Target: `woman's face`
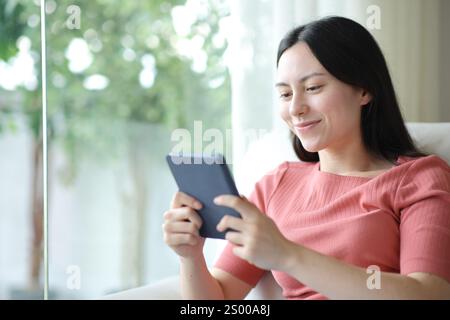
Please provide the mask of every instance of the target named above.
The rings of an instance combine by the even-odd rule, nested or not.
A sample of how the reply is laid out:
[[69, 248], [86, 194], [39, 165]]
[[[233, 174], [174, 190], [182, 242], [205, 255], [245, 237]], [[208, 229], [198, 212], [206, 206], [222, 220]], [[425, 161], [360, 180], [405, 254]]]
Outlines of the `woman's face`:
[[[360, 120], [361, 106], [367, 104], [370, 100], [370, 96], [363, 91], [340, 81], [330, 74], [321, 64], [313, 54], [306, 43], [300, 42], [284, 52], [279, 61], [276, 87], [279, 93], [280, 113], [282, 118], [297, 136], [305, 149], [310, 152], [317, 152], [326, 148], [338, 148], [361, 136], [360, 129]], [[300, 124], [312, 121], [321, 121], [309, 127], [299, 128]]]

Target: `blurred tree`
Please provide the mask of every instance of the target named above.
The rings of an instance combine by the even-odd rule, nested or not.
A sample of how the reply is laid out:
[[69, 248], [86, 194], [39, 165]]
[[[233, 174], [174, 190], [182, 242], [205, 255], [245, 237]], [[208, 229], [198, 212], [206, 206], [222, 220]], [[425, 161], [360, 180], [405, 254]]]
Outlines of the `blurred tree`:
[[17, 53], [18, 50], [16, 44], [17, 41], [24, 31], [26, 25], [22, 22], [20, 22], [20, 17], [24, 10], [24, 8], [22, 4], [16, 1], [6, 0], [0, 0], [0, 59], [6, 61]]
[[[23, 6], [15, 1], [4, 0], [0, 0], [0, 60], [6, 61], [15, 56], [18, 51], [17, 44], [18, 39], [23, 33], [26, 25], [20, 19], [21, 16], [24, 10]], [[3, 114], [0, 118], [0, 134], [6, 124], [11, 129], [15, 128], [13, 122], [9, 118], [12, 110], [9, 108], [9, 104], [3, 94], [3, 98], [0, 102], [0, 110]]]

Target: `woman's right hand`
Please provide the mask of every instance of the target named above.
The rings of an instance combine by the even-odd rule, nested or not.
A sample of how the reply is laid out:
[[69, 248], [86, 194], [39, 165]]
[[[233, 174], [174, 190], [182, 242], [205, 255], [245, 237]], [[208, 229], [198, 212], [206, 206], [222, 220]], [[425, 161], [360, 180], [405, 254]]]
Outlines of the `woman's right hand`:
[[201, 209], [202, 205], [198, 200], [182, 192], [177, 191], [171, 201], [170, 209], [164, 213], [164, 219], [163, 230], [165, 243], [169, 246], [180, 256], [186, 258], [196, 258], [203, 254], [204, 238], [199, 235], [199, 230], [203, 221], [195, 210]]

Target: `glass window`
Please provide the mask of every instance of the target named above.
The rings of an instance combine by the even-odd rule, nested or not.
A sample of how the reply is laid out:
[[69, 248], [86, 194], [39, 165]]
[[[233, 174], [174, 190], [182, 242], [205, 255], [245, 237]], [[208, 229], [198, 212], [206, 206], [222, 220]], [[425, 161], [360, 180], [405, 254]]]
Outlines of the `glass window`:
[[49, 249], [50, 295], [55, 298], [96, 298], [108, 293], [147, 284], [178, 272], [178, 258], [164, 243], [161, 229], [163, 212], [168, 209], [172, 195], [177, 189], [164, 158], [178, 142], [171, 140], [173, 131], [178, 128], [187, 128], [192, 136], [192, 151], [203, 151], [202, 146], [194, 142], [194, 135], [211, 128], [219, 129], [225, 137], [225, 130], [230, 127], [230, 80], [224, 59], [227, 43], [221, 27], [229, 13], [226, 1], [123, 1], [113, 0], [57, 1], [47, 0], [47, 38], [49, 154]]
[[40, 79], [40, 47], [39, 8], [35, 1], [7, 1], [0, 1], [0, 155], [0, 299], [43, 299], [42, 254], [43, 231], [42, 218], [42, 170], [43, 172]]

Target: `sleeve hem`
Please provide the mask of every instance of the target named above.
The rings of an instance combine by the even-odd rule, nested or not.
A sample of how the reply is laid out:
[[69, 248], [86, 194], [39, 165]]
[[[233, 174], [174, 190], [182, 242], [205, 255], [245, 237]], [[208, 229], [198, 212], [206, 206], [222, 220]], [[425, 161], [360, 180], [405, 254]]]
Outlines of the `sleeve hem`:
[[253, 288], [257, 285], [262, 276], [266, 271], [263, 272], [262, 275], [254, 279], [249, 280], [247, 279], [243, 279], [246, 277], [243, 277], [239, 274], [236, 273], [222, 265], [219, 264], [221, 263], [218, 263], [213, 266], [213, 267], [221, 270], [229, 274], [245, 283], [249, 285]]
[[402, 263], [401, 271], [399, 272], [403, 275], [406, 275], [417, 272], [429, 273], [442, 278], [446, 280], [446, 281], [450, 283], [450, 267], [444, 263], [437, 263], [429, 259], [421, 258], [413, 258], [406, 261]]

